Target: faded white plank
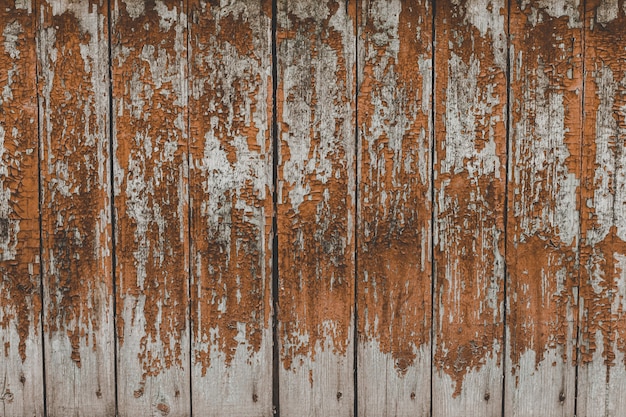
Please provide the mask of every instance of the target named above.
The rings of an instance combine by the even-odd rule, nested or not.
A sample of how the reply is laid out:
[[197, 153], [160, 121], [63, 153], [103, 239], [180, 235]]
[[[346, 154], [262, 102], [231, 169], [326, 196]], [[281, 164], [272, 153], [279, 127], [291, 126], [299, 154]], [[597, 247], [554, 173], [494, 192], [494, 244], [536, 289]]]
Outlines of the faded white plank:
[[279, 157], [277, 199], [279, 287], [278, 292], [278, 337], [280, 353], [279, 375], [281, 415], [348, 416], [353, 414], [354, 390], [353, 358], [354, 295], [355, 117], [355, 70], [356, 12], [355, 1], [337, 2], [332, 1], [280, 0], [278, 4], [277, 26], [278, 80], [277, 105]]
[[578, 375], [578, 415], [588, 417], [626, 415], [626, 342], [626, 327], [624, 323], [626, 308], [626, 191], [626, 98], [626, 1], [595, 0], [587, 2], [585, 37], [585, 120], [583, 144], [583, 170], [580, 177], [587, 179], [583, 183], [581, 216], [582, 220], [580, 330], [580, 355]]
[[506, 150], [506, 89], [507, 1], [436, 1], [435, 104], [435, 146], [434, 248], [435, 275], [433, 401], [433, 416], [500, 416], [502, 401], [502, 374], [504, 294], [504, 218]]
[[110, 203], [108, 13], [106, 6], [98, 1], [73, 2], [68, 0], [39, 1], [37, 38], [38, 44], [39, 85], [42, 96], [40, 102], [41, 162], [41, 203], [43, 258], [44, 318], [46, 373], [47, 416], [83, 415], [111, 416], [115, 409], [114, 368], [114, 342], [112, 296], [112, 233]]
[[508, 280], [505, 412], [512, 416], [570, 416], [575, 414], [576, 350], [578, 279], [580, 149], [582, 113], [582, 8], [578, 0], [538, 1], [511, 4], [510, 30], [512, 42], [510, 49], [510, 86], [509, 191], [507, 251]]
[[0, 295], [0, 417], [23, 416], [42, 416], [44, 412], [43, 385], [43, 352], [41, 332], [41, 308], [39, 250], [38, 165], [38, 147], [36, 77], [35, 16], [30, 1], [6, 1], [0, 9]]
[[271, 324], [272, 171], [271, 125], [271, 2], [258, 0], [223, 1], [216, 5], [196, 0], [190, 3], [190, 158], [191, 252], [193, 281], [191, 289], [192, 299], [192, 400], [196, 416], [272, 416], [272, 338]]
[[120, 416], [189, 416], [191, 407], [190, 396], [189, 319], [188, 315], [189, 265], [187, 98], [187, 3], [181, 0], [147, 2], [134, 0], [114, 0], [112, 4], [112, 70], [113, 84], [115, 207], [116, 229], [117, 326], [118, 344], [118, 408]]
[[432, 16], [431, 4], [427, 1], [363, 0], [358, 3], [359, 31], [358, 183], [359, 187], [357, 246], [357, 298], [359, 339], [358, 344], [358, 409], [361, 416], [430, 416], [431, 318], [431, 168]]

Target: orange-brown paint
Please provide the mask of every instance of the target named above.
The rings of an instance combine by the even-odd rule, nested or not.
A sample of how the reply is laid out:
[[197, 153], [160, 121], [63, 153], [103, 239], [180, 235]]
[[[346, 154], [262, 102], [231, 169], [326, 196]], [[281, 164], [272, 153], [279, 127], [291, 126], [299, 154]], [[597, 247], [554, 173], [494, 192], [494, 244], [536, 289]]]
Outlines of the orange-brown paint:
[[398, 372], [403, 375], [414, 362], [418, 348], [430, 343], [431, 315], [431, 153], [431, 73], [432, 11], [426, 2], [415, 0], [402, 2], [397, 26], [385, 24], [384, 7], [393, 4], [383, 1], [364, 1], [360, 3], [361, 24], [360, 37], [366, 56], [359, 79], [359, 186], [357, 251], [358, 267], [358, 328], [360, 341], [376, 340], [382, 352], [392, 354]]
[[[435, 188], [434, 199], [435, 211], [434, 238], [435, 286], [434, 327], [435, 349], [433, 366], [448, 375], [455, 383], [454, 398], [462, 394], [462, 383], [468, 371], [478, 371], [489, 359], [499, 366], [502, 354], [503, 320], [503, 295], [504, 217], [506, 150], [506, 32], [496, 22], [506, 21], [507, 7], [499, 8], [492, 4], [488, 10], [474, 9], [471, 1], [437, 1], [436, 5], [435, 98]], [[481, 21], [486, 29], [481, 33]], [[456, 135], [463, 135], [463, 142]]]

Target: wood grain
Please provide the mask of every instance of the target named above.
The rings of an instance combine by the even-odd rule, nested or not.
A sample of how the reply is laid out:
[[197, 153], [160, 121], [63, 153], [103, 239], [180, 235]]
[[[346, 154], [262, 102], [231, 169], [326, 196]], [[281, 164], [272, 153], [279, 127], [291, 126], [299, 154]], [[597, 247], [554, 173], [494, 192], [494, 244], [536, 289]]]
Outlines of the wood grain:
[[353, 339], [355, 283], [354, 260], [355, 208], [355, 73], [356, 5], [354, 1], [341, 2], [329, 1], [318, 2], [280, 0], [278, 4], [277, 27], [278, 92], [277, 96], [278, 140], [278, 263], [279, 267], [278, 312], [280, 408], [281, 415], [298, 415], [304, 410], [311, 416], [348, 416], [354, 413]]
[[505, 1], [454, 0], [436, 2], [435, 103], [435, 144], [434, 251], [435, 275], [433, 400], [433, 416], [499, 416], [501, 412], [502, 377], [504, 269], [504, 218], [506, 170], [506, 135], [507, 5]]
[[192, 401], [195, 415], [220, 416], [272, 416], [272, 332], [271, 327], [272, 229], [272, 177], [271, 114], [272, 106], [271, 51], [271, 1], [239, 0], [225, 6], [215, 6], [203, 1], [193, 1], [190, 5], [190, 49], [193, 53], [190, 70], [190, 148], [191, 260], [193, 275], [192, 290]]
[[0, 295], [0, 345], [3, 349], [0, 355], [0, 416], [42, 416], [44, 412], [43, 371], [43, 353], [41, 329], [40, 254], [38, 191], [38, 135], [36, 77], [35, 16], [31, 2], [7, 1], [0, 10]]
[[38, 29], [41, 151], [41, 209], [43, 256], [44, 317], [46, 372], [47, 416], [62, 416], [82, 414], [108, 416], [115, 412], [114, 352], [112, 270], [112, 232], [110, 202], [109, 109], [108, 10], [102, 2], [86, 1], [78, 3], [66, 0], [52, 0], [40, 2]]
[[431, 218], [432, 212], [431, 189], [431, 168], [432, 32], [432, 9], [429, 2], [420, 0], [361, 0], [359, 6], [358, 193], [357, 247], [358, 365], [358, 392], [359, 416], [430, 416], [431, 318]]
[[550, 1], [512, 2], [510, 28], [512, 41], [510, 52], [511, 73], [510, 96], [510, 154], [507, 244], [508, 288], [506, 382], [505, 411], [510, 416], [574, 416], [578, 268], [580, 153], [582, 107], [582, 10], [577, 1]]
[[626, 415], [626, 399], [623, 394], [626, 389], [626, 328], [625, 321], [626, 275], [626, 215], [624, 211], [626, 178], [625, 152], [626, 126], [626, 1], [587, 1], [585, 25], [585, 67], [584, 122], [581, 219], [582, 223], [580, 302], [581, 317], [580, 354], [578, 377], [577, 415], [586, 417]]
[[120, 416], [187, 416], [190, 412], [190, 349], [188, 309], [189, 271], [187, 66], [187, 28], [186, 3], [182, 1], [152, 2], [127, 0], [113, 2], [112, 29], [112, 68], [114, 131], [115, 212], [117, 245], [116, 249], [118, 364], [118, 406]]

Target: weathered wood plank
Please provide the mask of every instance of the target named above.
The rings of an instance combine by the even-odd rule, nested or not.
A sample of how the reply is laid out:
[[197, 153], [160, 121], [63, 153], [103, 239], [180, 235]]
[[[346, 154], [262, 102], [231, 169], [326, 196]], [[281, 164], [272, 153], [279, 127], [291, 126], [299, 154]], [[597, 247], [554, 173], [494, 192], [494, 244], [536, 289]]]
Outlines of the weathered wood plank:
[[115, 413], [113, 302], [112, 277], [112, 232], [110, 202], [108, 12], [106, 4], [96, 1], [75, 2], [67, 0], [40, 1], [38, 26], [41, 152], [41, 206], [43, 258], [44, 317], [47, 401], [48, 416], [82, 415], [107, 416]]
[[116, 1], [112, 2], [112, 66], [113, 88], [116, 249], [118, 364], [118, 407], [121, 416], [150, 416], [154, 415], [185, 416], [190, 414], [189, 325], [188, 309], [189, 273], [187, 95], [187, 31], [186, 3], [182, 0], [148, 2], [133, 0]]
[[574, 416], [579, 224], [579, 185], [582, 102], [582, 10], [577, 0], [539, 1], [511, 2], [510, 29], [512, 43], [510, 49], [510, 155], [507, 240], [507, 339], [505, 412], [512, 416]]
[[583, 151], [581, 222], [582, 228], [580, 302], [581, 322], [578, 399], [578, 415], [588, 417], [626, 415], [626, 321], [626, 213], [624, 209], [626, 202], [626, 142], [626, 1], [595, 0], [587, 2], [585, 34], [585, 88], [584, 103], [585, 117]]
[[422, 0], [361, 0], [358, 5], [359, 24], [358, 189], [357, 253], [358, 363], [358, 408], [360, 416], [430, 416], [431, 318], [431, 217], [432, 213], [431, 190], [432, 9], [430, 2]]
[[433, 416], [499, 416], [501, 412], [502, 384], [504, 263], [504, 216], [506, 156], [507, 1], [454, 0], [436, 2], [435, 105], [435, 197], [434, 254], [435, 270]]
[[40, 254], [38, 191], [38, 144], [36, 78], [35, 16], [31, 1], [6, 1], [0, 9], [0, 295], [0, 345], [2, 349], [0, 356], [0, 416], [40, 416], [44, 415], [43, 384], [43, 358], [41, 333]]
[[353, 358], [355, 219], [355, 75], [356, 5], [354, 0], [344, 2], [296, 0], [279, 0], [278, 5], [277, 26], [278, 80], [277, 105], [279, 158], [277, 211], [279, 256], [278, 334], [280, 353], [280, 411], [282, 415], [298, 415], [304, 411], [311, 416], [347, 416], [353, 414], [354, 391]]
[[192, 399], [195, 415], [218, 416], [272, 416], [272, 327], [271, 318], [272, 180], [271, 114], [272, 109], [271, 48], [271, 0], [238, 0], [230, 4], [212, 5], [204, 1], [193, 0], [190, 5], [190, 147], [191, 261], [193, 274], [192, 293]]

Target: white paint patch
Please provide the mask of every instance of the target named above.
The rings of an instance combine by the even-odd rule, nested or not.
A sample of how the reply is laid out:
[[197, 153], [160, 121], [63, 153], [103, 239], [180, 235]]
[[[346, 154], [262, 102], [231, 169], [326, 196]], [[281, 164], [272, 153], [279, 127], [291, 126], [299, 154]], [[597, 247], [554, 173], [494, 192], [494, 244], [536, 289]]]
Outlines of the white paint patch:
[[131, 18], [135, 19], [143, 15], [145, 11], [145, 0], [121, 0], [125, 3], [126, 11]]
[[[529, 19], [530, 23], [534, 26], [545, 21], [544, 13], [553, 18], [568, 17], [568, 28], [578, 28], [582, 27], [582, 22], [579, 11], [580, 5], [580, 0], [539, 0], [537, 1], [532, 1], [531, 12]], [[525, 10], [531, 2], [531, 0], [522, 0], [521, 9]]]
[[[320, 23], [328, 18], [330, 11], [326, 2], [314, 2], [307, 0], [291, 0], [280, 4], [288, 4], [289, 9], [289, 13], [291, 13], [301, 20], [313, 19], [318, 23]], [[291, 22], [289, 18], [284, 10], [279, 10], [279, 15], [284, 12], [285, 14], [278, 19], [283, 22]]]
[[595, 22], [596, 22], [604, 26], [614, 20], [618, 18], [619, 10], [619, 5], [618, 0], [602, 0], [598, 6], [595, 11]]
[[[614, 79], [612, 70], [608, 67], [603, 66], [595, 71], [596, 96], [600, 99], [596, 114], [595, 139], [596, 151], [594, 181], [594, 196], [593, 201], [587, 201], [586, 205], [594, 210], [594, 227], [587, 230], [586, 237], [587, 244], [592, 246], [598, 244], [606, 238], [615, 219], [613, 215], [624, 211], [621, 204], [616, 204], [616, 195], [610, 191], [620, 188], [614, 181], [619, 178], [616, 174], [618, 166], [623, 167], [618, 158], [623, 153], [621, 144], [615, 142], [619, 137], [618, 124], [615, 118], [614, 101], [617, 88], [617, 84]], [[619, 227], [620, 224], [626, 224], [617, 222], [618, 232], [624, 233], [622, 240], [626, 238], [624, 227]]]
[[474, 26], [479, 32], [481, 37], [485, 38], [490, 35], [492, 42], [492, 50], [494, 54], [494, 60], [496, 64], [501, 70], [505, 71], [507, 67], [506, 44], [507, 42], [505, 34], [505, 17], [507, 5], [503, 0], [467, 0], [462, 3], [458, 0], [452, 1], [457, 6], [463, 4], [465, 12], [465, 22]]
[[20, 34], [23, 33], [23, 29], [21, 25], [18, 20], [8, 23], [5, 27], [3, 31], [4, 42], [5, 52], [9, 55], [11, 59], [19, 59], [20, 55], [20, 51], [17, 47]]
[[[564, 244], [571, 246], [575, 244], [578, 234], [580, 220], [576, 200], [580, 180], [574, 174], [569, 172], [567, 163], [570, 153], [566, 142], [565, 113], [563, 93], [550, 87], [550, 81], [544, 69], [545, 65], [540, 58], [536, 71], [537, 86], [533, 88], [528, 84], [531, 77], [527, 77], [523, 96], [518, 98], [522, 103], [521, 116], [515, 127], [512, 149], [516, 163], [513, 170], [514, 180], [516, 185], [515, 194], [520, 196], [515, 199], [514, 208], [514, 215], [520, 222], [520, 241], [524, 241], [527, 236], [542, 234], [544, 230], [554, 230]], [[546, 206], [546, 202], [542, 195], [545, 191], [554, 196], [554, 207]]]
[[[472, 56], [469, 63], [466, 63], [452, 51], [448, 65], [449, 71], [448, 84], [446, 94], [446, 109], [445, 120], [446, 124], [445, 159], [441, 161], [441, 173], [457, 174], [466, 171], [470, 178], [476, 179], [482, 176], [492, 175], [499, 179], [501, 169], [499, 157], [496, 150], [495, 133], [495, 126], [502, 121], [500, 115], [494, 114], [494, 108], [501, 102], [495, 91], [495, 85], [491, 84], [487, 85], [485, 89], [479, 89], [478, 82], [478, 77], [480, 73], [480, 61]], [[477, 145], [477, 140], [483, 140], [484, 144], [480, 151]]]
[[19, 10], [27, 10], [30, 15], [32, 12], [32, 4], [31, 0], [15, 0], [15, 8]]

